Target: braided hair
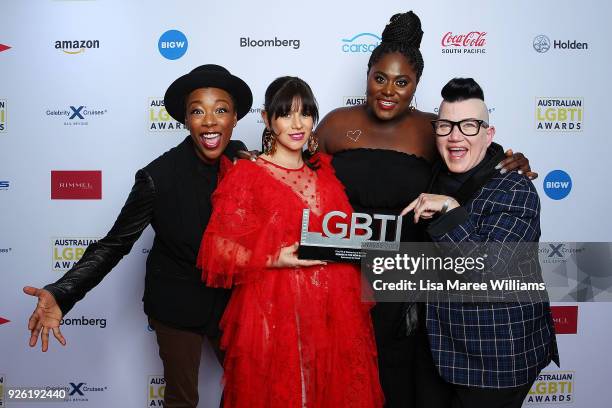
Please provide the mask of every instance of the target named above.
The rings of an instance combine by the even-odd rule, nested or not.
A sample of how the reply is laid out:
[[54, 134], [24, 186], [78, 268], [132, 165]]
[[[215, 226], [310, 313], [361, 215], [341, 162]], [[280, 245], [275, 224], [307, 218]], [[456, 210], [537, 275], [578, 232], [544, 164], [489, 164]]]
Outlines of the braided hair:
[[376, 47], [370, 56], [368, 64], [368, 73], [373, 65], [377, 63], [384, 55], [397, 52], [403, 55], [411, 64], [416, 74], [417, 82], [422, 74], [424, 66], [423, 58], [419, 49], [423, 34], [419, 17], [411, 11], [405, 13], [400, 13], [393, 15], [383, 31], [381, 43]]

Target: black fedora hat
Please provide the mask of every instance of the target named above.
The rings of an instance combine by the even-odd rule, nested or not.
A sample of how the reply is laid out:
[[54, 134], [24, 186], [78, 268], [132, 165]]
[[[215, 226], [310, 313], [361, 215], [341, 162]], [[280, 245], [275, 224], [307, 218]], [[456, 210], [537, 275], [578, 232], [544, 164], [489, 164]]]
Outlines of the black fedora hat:
[[248, 85], [241, 79], [233, 75], [225, 68], [221, 66], [213, 64], [206, 64], [198, 67], [175, 80], [168, 88], [164, 97], [164, 104], [167, 111], [173, 118], [181, 123], [185, 123], [185, 115], [186, 111], [185, 102], [188, 95], [194, 90], [200, 88], [212, 87], [223, 89], [231, 95], [235, 103], [235, 107], [237, 114], [237, 119], [240, 119], [248, 113], [252, 105], [253, 99], [252, 93]]

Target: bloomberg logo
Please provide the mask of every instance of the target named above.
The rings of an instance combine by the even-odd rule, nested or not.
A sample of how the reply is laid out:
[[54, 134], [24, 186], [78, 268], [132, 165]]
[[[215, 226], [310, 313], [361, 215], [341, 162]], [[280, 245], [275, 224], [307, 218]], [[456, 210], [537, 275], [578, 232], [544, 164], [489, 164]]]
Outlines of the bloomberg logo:
[[572, 182], [571, 178], [568, 173], [562, 170], [553, 170], [545, 177], [544, 182], [544, 190], [547, 196], [554, 200], [560, 200], [566, 198], [569, 194], [572, 188]]
[[175, 30], [168, 30], [161, 35], [158, 41], [158, 48], [161, 55], [165, 58], [171, 60], [175, 60], [181, 58], [186, 52], [188, 48], [188, 41], [186, 36], [181, 31]]
[[548, 52], [551, 48], [555, 49], [566, 50], [588, 50], [588, 43], [584, 42], [579, 42], [576, 40], [568, 40], [564, 41], [560, 40], [555, 40], [551, 41], [549, 37], [545, 35], [539, 35], [534, 38], [532, 45], [535, 51], [539, 53], [544, 53]]
[[371, 52], [379, 45], [382, 40], [379, 36], [371, 33], [363, 32], [356, 35], [349, 39], [342, 39], [343, 43], [341, 47], [342, 51], [346, 53], [366, 53]]
[[298, 39], [287, 40], [287, 39], [282, 40], [275, 37], [272, 39], [259, 40], [253, 39], [249, 37], [240, 37], [240, 48], [257, 47], [290, 47], [294, 49], [300, 49], [300, 40]]

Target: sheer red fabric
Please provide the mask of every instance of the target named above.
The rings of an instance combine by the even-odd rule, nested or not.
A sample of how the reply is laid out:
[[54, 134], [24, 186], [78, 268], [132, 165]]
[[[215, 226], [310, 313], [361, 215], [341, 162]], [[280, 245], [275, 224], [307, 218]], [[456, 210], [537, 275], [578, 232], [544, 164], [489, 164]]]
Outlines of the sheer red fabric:
[[347, 264], [329, 264], [325, 266], [290, 269], [266, 268], [267, 259], [276, 257], [280, 248], [299, 241], [302, 209], [311, 208], [310, 231], [321, 231], [321, 215], [333, 210], [352, 212], [343, 188], [334, 175], [328, 155], [316, 155], [320, 168], [314, 172], [306, 166], [296, 170], [285, 169], [260, 158], [255, 162], [242, 160], [227, 174], [213, 196], [214, 209], [201, 245], [198, 264], [203, 271], [203, 279], [209, 286], [234, 287], [232, 296], [221, 322], [223, 333], [221, 343], [226, 352], [224, 364], [224, 406], [257, 408], [326, 407], [351, 407], [368, 408], [383, 406], [383, 396], [379, 385], [374, 338], [369, 313], [371, 304], [361, 303], [361, 277], [357, 267]]

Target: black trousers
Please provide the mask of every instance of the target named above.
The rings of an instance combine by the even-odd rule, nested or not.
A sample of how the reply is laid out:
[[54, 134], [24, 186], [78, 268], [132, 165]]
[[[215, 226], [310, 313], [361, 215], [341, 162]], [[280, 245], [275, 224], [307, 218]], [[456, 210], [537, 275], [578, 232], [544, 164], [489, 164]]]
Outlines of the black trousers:
[[518, 387], [495, 389], [462, 386], [446, 382], [439, 374], [432, 357], [427, 336], [422, 326], [416, 335], [416, 369], [419, 374], [416, 378], [416, 407], [421, 408], [520, 408], [533, 383]]
[[416, 335], [406, 336], [405, 312], [406, 306], [400, 303], [386, 303], [382, 302], [376, 304], [371, 311], [376, 341], [378, 356], [379, 379], [385, 398], [385, 408], [415, 408], [415, 383], [416, 379], [415, 364], [415, 357]]
[[[166, 385], [164, 397], [164, 408], [196, 408], [199, 400], [198, 389], [198, 377], [202, 348], [206, 335], [198, 333], [174, 328], [153, 319], [149, 319], [149, 323], [156, 333], [160, 357], [163, 363]], [[208, 338], [218, 360], [222, 365], [223, 353], [219, 347], [219, 338]]]

